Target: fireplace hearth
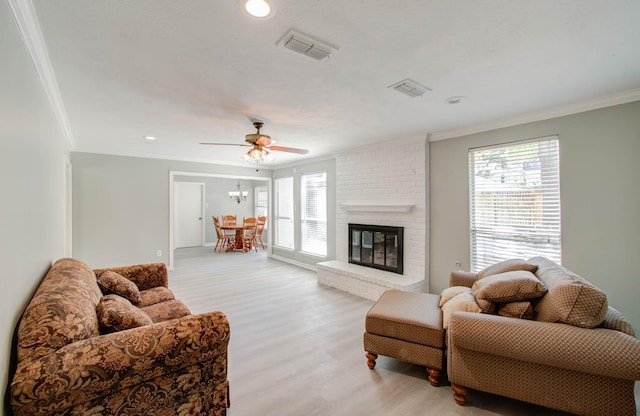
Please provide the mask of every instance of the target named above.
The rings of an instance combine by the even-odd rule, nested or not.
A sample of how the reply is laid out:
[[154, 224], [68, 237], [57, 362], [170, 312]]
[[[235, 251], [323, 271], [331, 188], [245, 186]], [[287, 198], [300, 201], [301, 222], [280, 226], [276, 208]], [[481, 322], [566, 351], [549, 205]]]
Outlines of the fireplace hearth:
[[349, 224], [349, 263], [396, 273], [403, 274], [403, 227], [382, 226], [378, 225]]

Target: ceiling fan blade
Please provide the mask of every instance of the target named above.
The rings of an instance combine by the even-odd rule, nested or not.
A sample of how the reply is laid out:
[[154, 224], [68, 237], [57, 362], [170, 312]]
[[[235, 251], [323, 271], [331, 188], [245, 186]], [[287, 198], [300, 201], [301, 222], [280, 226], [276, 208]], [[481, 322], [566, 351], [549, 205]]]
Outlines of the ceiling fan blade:
[[200, 144], [205, 145], [215, 145], [234, 146], [242, 146], [244, 147], [251, 146], [253, 145], [247, 144], [240, 144], [222, 143], [203, 142], [200, 142]]
[[306, 154], [310, 151], [306, 149], [301, 149], [288, 147], [278, 146], [273, 146], [269, 147], [269, 151], [270, 150], [286, 152], [300, 154]]

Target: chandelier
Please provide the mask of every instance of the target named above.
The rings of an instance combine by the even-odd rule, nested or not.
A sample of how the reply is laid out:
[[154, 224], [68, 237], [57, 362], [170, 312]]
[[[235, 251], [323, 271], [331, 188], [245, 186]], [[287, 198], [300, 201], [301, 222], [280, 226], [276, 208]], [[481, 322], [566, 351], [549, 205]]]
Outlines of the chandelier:
[[241, 191], [241, 189], [239, 181], [238, 180], [236, 187], [237, 191], [229, 191], [228, 194], [230, 199], [236, 201], [239, 205], [242, 201], [246, 201], [248, 195], [248, 191]]

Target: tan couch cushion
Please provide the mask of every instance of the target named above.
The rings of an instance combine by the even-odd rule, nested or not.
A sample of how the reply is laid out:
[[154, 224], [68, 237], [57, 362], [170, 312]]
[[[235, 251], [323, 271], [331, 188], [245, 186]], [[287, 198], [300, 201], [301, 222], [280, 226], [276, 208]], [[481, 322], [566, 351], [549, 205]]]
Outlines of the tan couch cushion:
[[453, 312], [473, 312], [478, 313], [482, 312], [469, 288], [467, 292], [460, 293], [444, 304], [442, 308], [443, 320], [443, 328], [447, 329]]
[[125, 298], [135, 305], [139, 305], [141, 301], [140, 293], [137, 286], [131, 281], [117, 273], [112, 271], [107, 271], [97, 276], [97, 282], [102, 291], [106, 295], [111, 294], [115, 294]]
[[139, 308], [133, 305], [125, 298], [114, 294], [110, 294], [102, 297], [96, 308], [96, 310], [101, 331], [105, 333], [139, 327], [152, 324], [153, 322], [149, 316]]
[[485, 268], [481, 270], [477, 273], [477, 278], [480, 279], [493, 275], [513, 271], [519, 270], [523, 270], [535, 273], [538, 267], [537, 265], [527, 262], [523, 259], [510, 259], [492, 265]]
[[531, 302], [527, 301], [520, 301], [516, 302], [512, 302], [499, 304], [497, 306], [497, 314], [501, 316], [510, 317], [520, 319], [526, 319], [530, 320], [534, 318], [534, 310]]
[[603, 328], [611, 329], [619, 331], [635, 337], [635, 333], [633, 327], [627, 322], [622, 314], [617, 310], [609, 305], [605, 319], [599, 326]]
[[559, 322], [586, 328], [592, 328], [598, 326], [604, 321], [608, 308], [607, 298], [605, 293], [579, 276], [563, 267], [543, 257], [536, 257], [528, 261], [538, 265], [536, 275], [549, 291], [535, 306], [536, 320], [547, 322]]
[[440, 296], [439, 307], [441, 307], [449, 301], [459, 294], [464, 293], [471, 293], [471, 287], [461, 286], [452, 286], [447, 288], [442, 291]]
[[528, 300], [543, 297], [547, 292], [547, 288], [530, 272], [521, 270], [517, 270], [499, 274], [495, 274], [476, 281], [472, 287], [475, 297], [497, 303], [503, 303]]

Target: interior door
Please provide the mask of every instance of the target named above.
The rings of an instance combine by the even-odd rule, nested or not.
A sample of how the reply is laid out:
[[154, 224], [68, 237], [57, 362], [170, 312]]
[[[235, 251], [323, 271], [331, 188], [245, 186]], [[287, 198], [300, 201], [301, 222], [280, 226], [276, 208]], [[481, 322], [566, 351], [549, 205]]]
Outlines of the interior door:
[[175, 248], [201, 246], [203, 243], [203, 195], [204, 183], [182, 182], [174, 182], [174, 236]]

